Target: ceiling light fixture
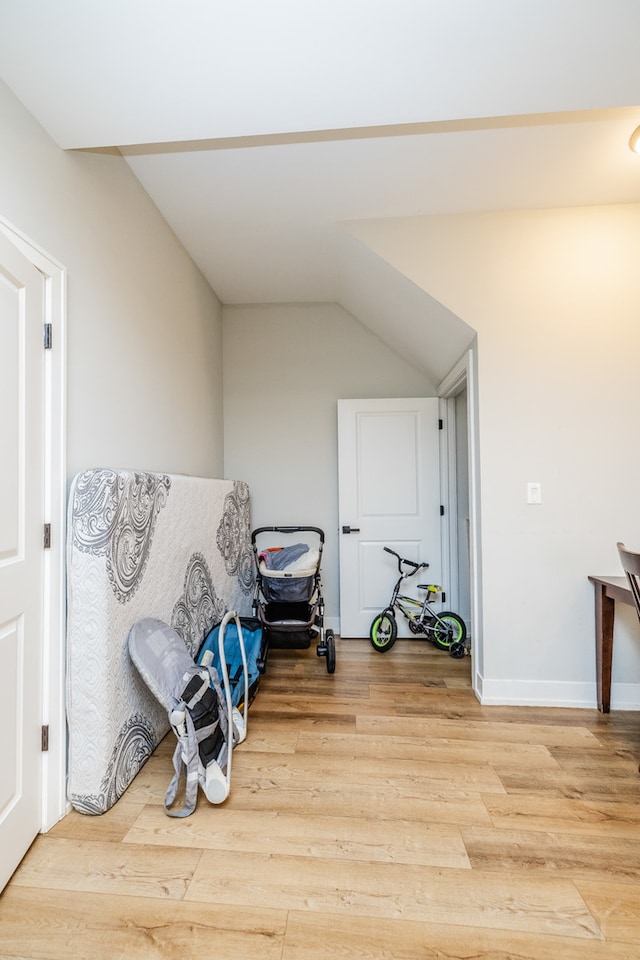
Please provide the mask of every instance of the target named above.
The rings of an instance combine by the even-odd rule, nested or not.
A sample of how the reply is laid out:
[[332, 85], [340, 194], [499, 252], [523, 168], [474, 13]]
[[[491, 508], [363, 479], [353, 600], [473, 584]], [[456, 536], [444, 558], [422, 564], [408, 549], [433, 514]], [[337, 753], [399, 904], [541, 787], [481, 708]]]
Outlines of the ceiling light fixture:
[[631, 136], [629, 142], [629, 148], [635, 153], [640, 154], [640, 125], [634, 131]]

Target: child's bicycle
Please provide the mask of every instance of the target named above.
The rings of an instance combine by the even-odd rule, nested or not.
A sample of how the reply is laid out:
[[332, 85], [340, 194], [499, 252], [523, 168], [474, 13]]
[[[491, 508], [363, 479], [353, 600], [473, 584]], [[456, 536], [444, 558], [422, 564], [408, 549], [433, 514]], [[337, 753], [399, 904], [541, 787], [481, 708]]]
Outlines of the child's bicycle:
[[448, 651], [453, 658], [463, 658], [466, 651], [466, 625], [458, 614], [449, 611], [437, 613], [430, 604], [443, 587], [431, 584], [420, 584], [417, 589], [426, 591], [423, 602], [400, 593], [400, 587], [403, 581], [413, 576], [420, 570], [428, 567], [429, 563], [418, 563], [405, 559], [387, 546], [383, 549], [397, 558], [399, 575], [388, 606], [374, 618], [370, 630], [370, 641], [376, 651], [383, 653], [391, 649], [397, 639], [397, 622], [394, 610], [399, 610], [407, 621], [412, 634], [425, 636], [438, 647]]

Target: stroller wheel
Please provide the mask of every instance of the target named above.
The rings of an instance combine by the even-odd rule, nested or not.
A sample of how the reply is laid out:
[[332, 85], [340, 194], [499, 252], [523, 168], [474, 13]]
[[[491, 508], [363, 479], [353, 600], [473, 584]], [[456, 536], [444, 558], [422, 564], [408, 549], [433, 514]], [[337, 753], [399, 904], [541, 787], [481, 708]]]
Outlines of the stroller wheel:
[[325, 638], [326, 652], [326, 662], [327, 672], [332, 675], [335, 671], [336, 662], [335, 645], [335, 638], [332, 630], [327, 630]]
[[324, 637], [324, 641], [317, 646], [316, 651], [317, 656], [326, 658], [327, 673], [332, 674], [335, 672], [335, 665], [336, 661], [335, 654], [335, 639], [333, 630], [326, 630]]

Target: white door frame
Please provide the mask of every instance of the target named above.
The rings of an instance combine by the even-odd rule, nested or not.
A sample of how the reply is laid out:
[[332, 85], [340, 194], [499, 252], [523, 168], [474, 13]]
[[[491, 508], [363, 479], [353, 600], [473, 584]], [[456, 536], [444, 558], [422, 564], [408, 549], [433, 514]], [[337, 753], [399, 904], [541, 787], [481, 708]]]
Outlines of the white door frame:
[[476, 351], [472, 347], [462, 357], [438, 387], [438, 395], [441, 399], [441, 411], [445, 427], [450, 427], [443, 431], [441, 458], [441, 487], [445, 508], [445, 518], [442, 547], [443, 569], [452, 592], [451, 597], [457, 601], [458, 592], [457, 565], [453, 560], [457, 546], [457, 514], [453, 507], [455, 500], [455, 433], [452, 427], [454, 420], [453, 408], [455, 397], [467, 385], [467, 397], [469, 484], [470, 560], [471, 649], [472, 657], [472, 685], [477, 697], [481, 700], [481, 684], [483, 656], [481, 570], [480, 509], [477, 397]]
[[52, 348], [45, 351], [44, 416], [45, 439], [44, 460], [45, 521], [51, 524], [51, 549], [44, 551], [44, 578], [42, 654], [43, 658], [42, 723], [49, 726], [49, 750], [42, 753], [42, 784], [41, 831], [46, 832], [67, 812], [66, 785], [65, 634], [66, 615], [65, 600], [66, 434], [66, 271], [63, 267], [6, 220], [0, 216], [0, 230], [13, 244], [45, 277], [45, 322], [52, 324]]

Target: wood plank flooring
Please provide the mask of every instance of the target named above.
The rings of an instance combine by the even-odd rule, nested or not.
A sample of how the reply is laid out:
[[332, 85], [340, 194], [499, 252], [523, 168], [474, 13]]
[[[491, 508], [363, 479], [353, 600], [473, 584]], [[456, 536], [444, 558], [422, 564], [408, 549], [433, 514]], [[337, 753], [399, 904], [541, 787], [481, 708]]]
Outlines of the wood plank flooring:
[[375, 653], [367, 641], [338, 641], [336, 674], [329, 676], [314, 651], [272, 651], [258, 697], [251, 709], [248, 739], [234, 754], [232, 793], [225, 805], [213, 808], [201, 797], [195, 814], [183, 820], [168, 818], [161, 809], [175, 741], [170, 733], [113, 810], [98, 818], [73, 813], [35, 842], [0, 899], [0, 957], [15, 960], [184, 960], [185, 956], [221, 960], [520, 960], [635, 960], [640, 954], [640, 712], [600, 715], [597, 711], [480, 706], [470, 689], [468, 660], [456, 661], [422, 641], [401, 641], [385, 656]]

